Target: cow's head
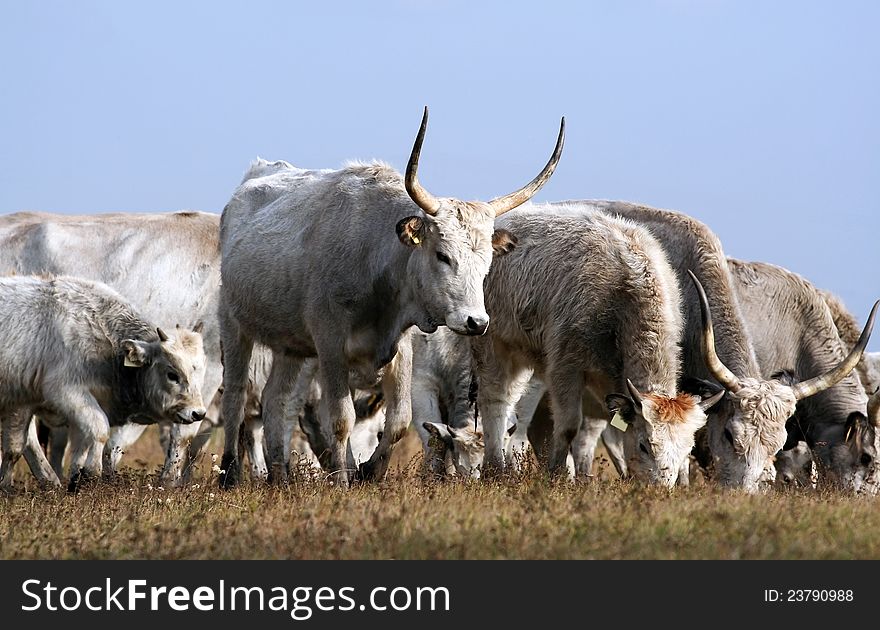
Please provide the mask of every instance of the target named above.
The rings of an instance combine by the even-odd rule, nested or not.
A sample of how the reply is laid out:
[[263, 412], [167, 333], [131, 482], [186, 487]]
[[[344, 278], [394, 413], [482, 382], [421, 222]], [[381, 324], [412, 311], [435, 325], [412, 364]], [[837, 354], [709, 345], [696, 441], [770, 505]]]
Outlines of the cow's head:
[[[708, 370], [727, 392], [715, 410], [713, 419], [707, 426], [710, 448], [714, 460], [716, 476], [722, 485], [741, 487], [750, 492], [757, 491], [763, 473], [776, 453], [782, 449], [787, 439], [786, 422], [795, 412], [797, 402], [832, 387], [848, 375], [857, 365], [868, 342], [879, 302], [874, 305], [867, 323], [855, 347], [836, 367], [822, 375], [800, 382], [777, 378], [764, 379], [752, 377], [739, 378], [724, 365], [716, 353], [711, 313], [704, 289], [693, 273], [689, 272], [699, 295], [703, 323], [702, 348]], [[719, 387], [703, 380], [702, 385], [710, 389]]]
[[488, 202], [472, 201], [435, 197], [420, 185], [417, 176], [418, 163], [426, 129], [428, 112], [426, 107], [423, 118], [406, 170], [405, 187], [412, 200], [423, 210], [424, 214], [405, 217], [399, 221], [396, 227], [398, 237], [404, 245], [413, 249], [408, 266], [415, 298], [422, 308], [422, 320], [416, 323], [423, 332], [432, 332], [444, 324], [456, 333], [468, 335], [480, 335], [486, 331], [490, 319], [484, 307], [483, 282], [489, 270], [493, 254], [502, 255], [512, 250], [516, 243], [515, 236], [504, 230], [493, 230], [493, 224], [496, 217], [528, 201], [553, 174], [561, 154], [564, 140], [564, 117], [553, 155], [539, 175], [520, 190]]
[[799, 441], [793, 448], [779, 452], [775, 458], [775, 482], [778, 487], [787, 488], [791, 487], [808, 488], [815, 488], [817, 480], [817, 470], [808, 444], [804, 441]]
[[[469, 426], [461, 428], [453, 428], [445, 424], [424, 421], [423, 426], [428, 432], [434, 442], [432, 451], [444, 459], [449, 458], [456, 474], [463, 478], [479, 478], [484, 458], [485, 448], [482, 432]], [[512, 425], [507, 432], [508, 439], [515, 431], [516, 425]]]
[[681, 468], [694, 446], [696, 432], [705, 425], [707, 420], [706, 411], [720, 399], [724, 392], [708, 396], [704, 399], [690, 394], [682, 394], [672, 397], [640, 392], [631, 381], [626, 380], [629, 395], [611, 394], [606, 397], [606, 405], [611, 413], [619, 416], [627, 425], [624, 440], [628, 471], [636, 478], [649, 483], [657, 483], [667, 487], [674, 486]]
[[192, 332], [177, 328], [173, 337], [169, 337], [161, 328], [157, 328], [158, 339], [154, 341], [127, 339], [122, 342], [123, 370], [136, 370], [133, 381], [138, 384], [129, 393], [139, 399], [135, 403], [145, 411], [144, 415], [154, 421], [167, 420], [187, 424], [203, 420], [207, 412], [199, 389], [204, 378], [205, 361], [200, 322]]

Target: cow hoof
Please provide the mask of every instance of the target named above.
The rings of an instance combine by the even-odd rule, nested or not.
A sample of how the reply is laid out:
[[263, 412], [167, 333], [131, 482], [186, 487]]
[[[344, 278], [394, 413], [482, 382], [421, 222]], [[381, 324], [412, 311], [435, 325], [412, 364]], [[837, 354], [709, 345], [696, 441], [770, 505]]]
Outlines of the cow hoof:
[[288, 470], [286, 465], [282, 464], [273, 464], [268, 471], [266, 479], [270, 486], [285, 486], [288, 482]]
[[376, 480], [376, 465], [368, 461], [359, 465], [355, 476], [355, 480], [370, 482]]
[[232, 456], [224, 455], [221, 464], [221, 468], [218, 480], [220, 488], [226, 490], [236, 487], [240, 482], [240, 466], [238, 460]]

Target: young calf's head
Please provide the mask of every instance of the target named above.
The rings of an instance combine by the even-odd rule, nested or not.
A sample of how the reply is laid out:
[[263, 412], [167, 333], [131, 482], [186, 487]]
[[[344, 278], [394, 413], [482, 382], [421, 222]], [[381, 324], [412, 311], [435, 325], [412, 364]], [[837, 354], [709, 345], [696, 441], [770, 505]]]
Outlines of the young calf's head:
[[816, 488], [817, 470], [809, 447], [805, 441], [799, 441], [793, 448], [779, 452], [775, 458], [775, 482], [778, 487], [784, 487]]
[[205, 358], [200, 323], [192, 332], [177, 328], [172, 338], [161, 329], [157, 329], [158, 339], [149, 341], [129, 339], [122, 342], [123, 370], [134, 372], [129, 380], [137, 385], [132, 389], [138, 399], [130, 401], [142, 409], [138, 417], [146, 417], [154, 422], [165, 420], [186, 424], [202, 420], [207, 415], [201, 392], [205, 369]]
[[512, 251], [517, 239], [505, 230], [492, 230], [495, 218], [529, 200], [553, 174], [561, 154], [564, 137], [564, 118], [553, 155], [541, 173], [525, 187], [515, 192], [488, 202], [473, 201], [467, 202], [451, 198], [437, 198], [422, 187], [417, 178], [418, 163], [427, 123], [427, 107], [406, 170], [405, 187], [412, 200], [423, 210], [424, 214], [405, 217], [398, 222], [396, 229], [399, 241], [414, 250], [408, 265], [413, 290], [423, 310], [423, 320], [416, 323], [423, 332], [432, 332], [443, 323], [456, 333], [467, 335], [481, 335], [488, 329], [489, 317], [484, 307], [483, 283], [491, 264], [493, 253], [499, 255]]
[[674, 486], [678, 478], [678, 473], [694, 446], [696, 432], [707, 422], [706, 411], [719, 400], [723, 392], [704, 398], [683, 393], [671, 398], [653, 393], [642, 393], [627, 379], [629, 395], [613, 394], [606, 397], [606, 404], [610, 412], [626, 423], [624, 444], [629, 472], [636, 478], [649, 483], [656, 483], [668, 487]]
[[[801, 382], [794, 382], [778, 378], [739, 377], [723, 364], [716, 351], [713, 323], [707, 297], [702, 286], [694, 274], [690, 274], [698, 293], [703, 323], [702, 348], [708, 370], [727, 392], [722, 402], [713, 411], [714, 417], [707, 427], [716, 476], [722, 485], [740, 487], [750, 492], [757, 491], [764, 472], [774, 456], [783, 448], [787, 438], [786, 421], [795, 414], [797, 402], [832, 387], [848, 375], [859, 362], [870, 337], [876, 311], [880, 302], [875, 304], [855, 348], [836, 367], [821, 375]], [[719, 389], [719, 385], [703, 380], [701, 385], [710, 389]]]
[[[453, 428], [445, 424], [430, 422], [424, 422], [423, 427], [430, 433], [433, 443], [433, 451], [438, 457], [449, 458], [456, 474], [463, 478], [479, 479], [484, 458], [485, 448], [482, 432], [475, 430], [469, 426], [461, 428]], [[512, 425], [507, 432], [507, 438], [515, 432], [516, 425]]]

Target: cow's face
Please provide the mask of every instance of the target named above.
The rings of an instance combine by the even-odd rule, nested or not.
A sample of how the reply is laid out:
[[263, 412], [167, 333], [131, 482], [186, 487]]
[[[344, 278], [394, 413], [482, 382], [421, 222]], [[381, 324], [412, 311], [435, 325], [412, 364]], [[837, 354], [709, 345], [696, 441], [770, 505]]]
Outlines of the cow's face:
[[512, 251], [516, 239], [505, 230], [493, 230], [494, 214], [486, 204], [475, 202], [463, 202], [452, 199], [442, 199], [435, 215], [407, 217], [398, 223], [397, 230], [401, 242], [414, 249], [408, 268], [414, 294], [427, 317], [418, 327], [425, 332], [433, 332], [438, 325], [445, 325], [458, 334], [479, 335], [486, 331], [490, 319], [484, 306], [483, 283], [491, 265], [493, 253], [501, 254]]
[[778, 487], [787, 488], [793, 487], [806, 488], [815, 488], [818, 474], [811, 452], [806, 442], [800, 440], [795, 447], [777, 454], [774, 461], [775, 471], [775, 482]]
[[859, 412], [849, 414], [846, 424], [831, 423], [818, 426], [815, 435], [814, 450], [823, 485], [856, 492], [876, 492], [877, 480], [877, 468], [876, 464], [877, 450], [877, 432], [865, 415]]
[[404, 217], [395, 227], [402, 244], [417, 249], [410, 258], [407, 271], [413, 279], [411, 287], [416, 302], [423, 308], [416, 325], [424, 332], [432, 332], [443, 323], [456, 333], [468, 335], [481, 335], [487, 330], [489, 319], [484, 307], [483, 282], [488, 273], [493, 251], [504, 253], [511, 250], [516, 241], [506, 232], [493, 230], [494, 219], [528, 201], [552, 175], [558, 163], [564, 142], [564, 118], [561, 124], [555, 150], [542, 171], [527, 185], [514, 192], [486, 202], [464, 202], [456, 199], [435, 197], [420, 184], [417, 174], [421, 150], [427, 126], [428, 112], [426, 107], [406, 170], [405, 188], [412, 201], [423, 211], [424, 215]]
[[707, 417], [705, 412], [718, 398], [702, 401], [699, 397], [686, 394], [670, 397], [649, 393], [643, 395], [630, 386], [631, 395], [613, 394], [606, 397], [606, 404], [610, 412], [618, 415], [628, 425], [624, 437], [624, 445], [629, 473], [641, 481], [671, 487], [675, 485], [679, 472], [694, 446], [696, 432], [705, 425]]
[[200, 421], [206, 416], [206, 410], [200, 390], [204, 378], [205, 358], [200, 327], [191, 332], [176, 328], [174, 336], [170, 337], [159, 328], [159, 341], [146, 341], [130, 339], [123, 342], [124, 368], [140, 370], [138, 377], [138, 395], [143, 399], [138, 401], [147, 411], [149, 416], [158, 421], [164, 419], [185, 424]]
[[431, 439], [435, 441], [434, 450], [437, 454], [444, 453], [450, 457], [456, 474], [464, 478], [479, 479], [484, 457], [484, 444], [482, 432], [474, 431], [471, 427], [455, 429], [443, 424], [424, 421], [423, 426], [431, 434]]
[[[796, 399], [793, 390], [786, 385], [774, 380], [765, 381], [760, 379], [742, 378], [737, 393], [728, 392], [722, 402], [716, 407], [712, 421], [708, 423], [707, 431], [717, 479], [721, 485], [742, 488], [749, 492], [756, 492], [776, 453], [781, 450], [787, 439], [786, 422], [795, 413]], [[707, 387], [718, 387], [707, 383]]]

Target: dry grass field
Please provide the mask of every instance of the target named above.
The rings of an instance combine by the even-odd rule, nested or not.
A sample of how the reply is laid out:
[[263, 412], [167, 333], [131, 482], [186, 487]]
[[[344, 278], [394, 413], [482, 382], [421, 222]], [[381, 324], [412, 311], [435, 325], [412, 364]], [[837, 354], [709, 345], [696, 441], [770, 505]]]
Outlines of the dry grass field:
[[[299, 474], [283, 489], [250, 484], [229, 492], [219, 491], [207, 460], [188, 489], [174, 490], [156, 488], [155, 473], [162, 458], [154, 435], [147, 435], [127, 457], [128, 468], [116, 483], [88, 487], [77, 493], [36, 491], [26, 469], [17, 469], [18, 492], [0, 499], [0, 558], [239, 558], [344, 559], [583, 558], [880, 558], [880, 503], [875, 499], [806, 492], [774, 492], [758, 496], [719, 491], [703, 483], [670, 492], [612, 480], [574, 484], [552, 481], [540, 474], [493, 483], [431, 482], [412, 472], [418, 468], [412, 439], [398, 458], [403, 471], [382, 484], [360, 485], [345, 491]], [[219, 453], [218, 443], [209, 450]]]

